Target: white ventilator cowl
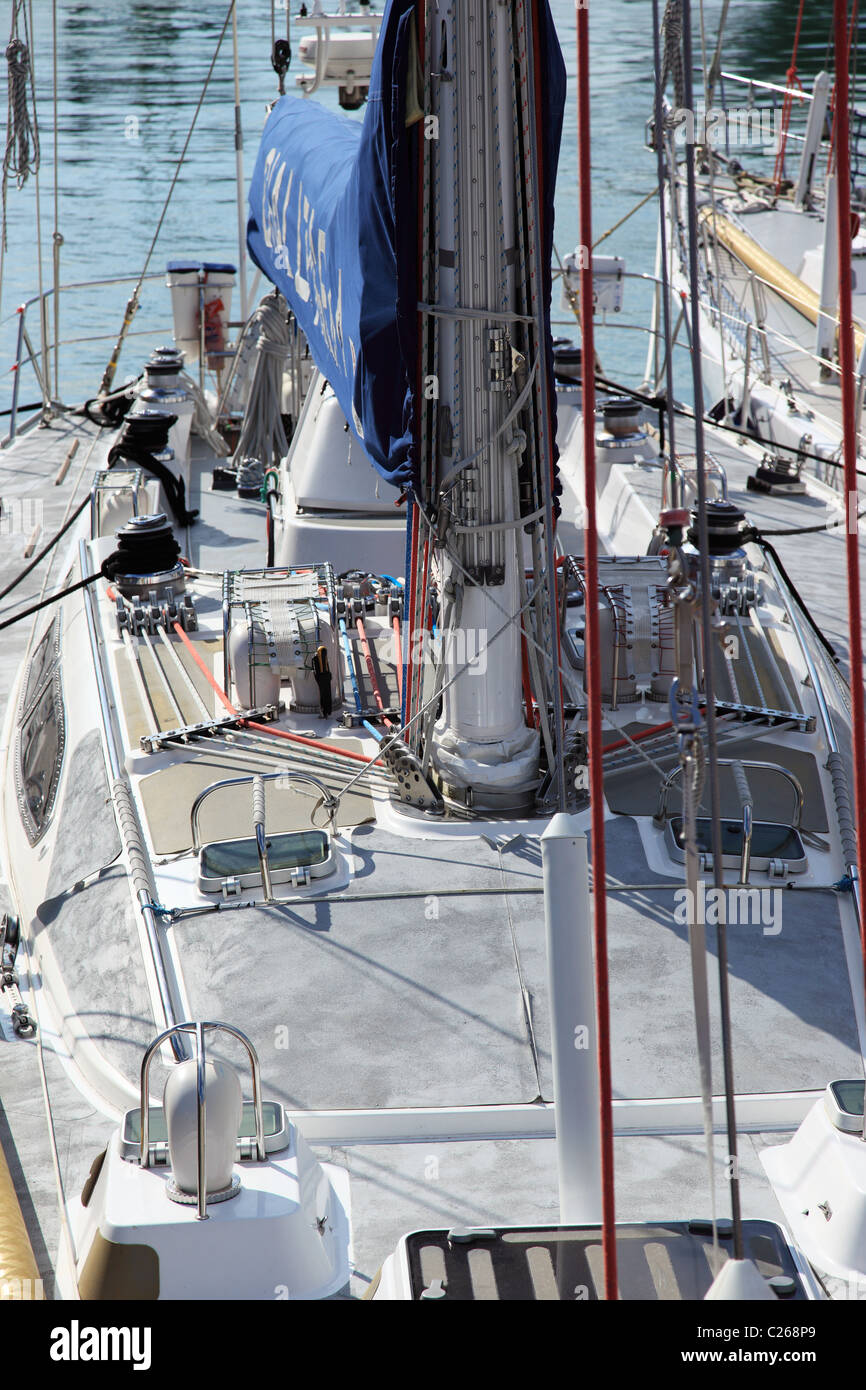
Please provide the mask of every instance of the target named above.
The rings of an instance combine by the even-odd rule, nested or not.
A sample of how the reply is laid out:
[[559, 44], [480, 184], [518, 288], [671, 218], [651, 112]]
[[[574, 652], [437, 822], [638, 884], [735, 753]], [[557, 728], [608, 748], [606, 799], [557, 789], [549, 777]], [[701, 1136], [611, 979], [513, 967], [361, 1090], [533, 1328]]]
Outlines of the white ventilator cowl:
[[[208, 1194], [224, 1191], [231, 1185], [237, 1138], [242, 1112], [242, 1098], [240, 1082], [233, 1067], [218, 1060], [205, 1062], [206, 1170], [206, 1186]], [[198, 1127], [196, 1096], [197, 1084], [197, 1064], [195, 1059], [189, 1059], [176, 1066], [167, 1079], [163, 1100], [167, 1129], [169, 1153], [175, 1184], [180, 1191], [192, 1194], [197, 1193]]]
[[722, 1268], [705, 1296], [705, 1301], [758, 1301], [775, 1300], [776, 1296], [765, 1279], [760, 1273], [753, 1261], [729, 1259]]

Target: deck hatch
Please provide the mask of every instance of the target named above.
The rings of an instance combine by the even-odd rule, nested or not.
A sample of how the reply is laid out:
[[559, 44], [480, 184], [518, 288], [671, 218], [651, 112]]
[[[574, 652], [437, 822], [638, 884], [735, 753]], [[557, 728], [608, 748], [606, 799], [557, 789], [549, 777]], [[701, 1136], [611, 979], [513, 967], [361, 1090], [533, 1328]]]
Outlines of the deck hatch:
[[[267, 838], [268, 856], [273, 883], [305, 882], [309, 877], [325, 877], [334, 872], [334, 863], [328, 834], [321, 830], [305, 830], [273, 835]], [[262, 879], [255, 837], [208, 843], [200, 850], [198, 887], [202, 893], [221, 892], [226, 881], [237, 881], [241, 888], [260, 886]]]
[[[280, 1152], [290, 1145], [292, 1132], [283, 1106], [276, 1101], [263, 1101], [262, 1106], [265, 1146], [268, 1153]], [[149, 1129], [151, 1161], [158, 1165], [168, 1162], [168, 1144], [164, 1107], [151, 1105], [149, 1109]], [[125, 1160], [138, 1162], [141, 1139], [141, 1110], [138, 1106], [125, 1111], [121, 1135], [121, 1155]], [[256, 1127], [254, 1103], [244, 1100], [237, 1138], [237, 1160], [254, 1159]]]
[[36, 698], [42, 691], [59, 655], [61, 614], [57, 613], [54, 617], [34, 650], [29, 663], [26, 683], [19, 705], [17, 722], [21, 724], [32, 708]]
[[[752, 868], [766, 870], [774, 859], [782, 861], [790, 872], [804, 872], [808, 866], [807, 855], [798, 831], [788, 824], [772, 822], [755, 821], [752, 828], [751, 857]], [[740, 868], [743, 846], [743, 821], [730, 819], [721, 821], [722, 851], [722, 865], [727, 868]], [[683, 844], [683, 821], [681, 816], [675, 816], [668, 823], [669, 847], [671, 857], [681, 863], [686, 859]], [[698, 853], [712, 857], [712, 823], [709, 817], [699, 817], [696, 824]]]

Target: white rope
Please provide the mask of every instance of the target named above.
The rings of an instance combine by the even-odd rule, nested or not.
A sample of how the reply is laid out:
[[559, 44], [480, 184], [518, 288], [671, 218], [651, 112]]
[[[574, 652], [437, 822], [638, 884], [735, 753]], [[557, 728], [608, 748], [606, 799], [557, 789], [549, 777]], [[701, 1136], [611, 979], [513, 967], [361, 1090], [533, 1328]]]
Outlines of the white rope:
[[225, 457], [230, 451], [225, 441], [213, 425], [211, 414], [204, 395], [198, 383], [184, 371], [180, 377], [181, 384], [193, 400], [195, 409], [191, 426], [192, 432], [204, 439], [217, 457]]
[[289, 451], [282, 418], [282, 384], [285, 365], [289, 350], [289, 330], [287, 306], [277, 290], [263, 299], [249, 321], [245, 335], [258, 335], [255, 345], [255, 359], [242, 429], [233, 457], [234, 465], [240, 465], [246, 458], [258, 460], [266, 470]]

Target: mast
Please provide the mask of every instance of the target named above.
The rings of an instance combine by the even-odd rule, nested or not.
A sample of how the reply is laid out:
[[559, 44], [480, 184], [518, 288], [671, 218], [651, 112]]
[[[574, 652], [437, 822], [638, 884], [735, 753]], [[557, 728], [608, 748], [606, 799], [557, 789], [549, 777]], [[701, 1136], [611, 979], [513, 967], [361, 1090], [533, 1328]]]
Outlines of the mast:
[[[532, 0], [493, 6], [482, 0], [462, 0], [441, 10], [432, 22], [427, 52], [437, 130], [428, 155], [430, 216], [425, 250], [434, 300], [424, 321], [427, 344], [433, 341], [434, 383], [438, 396], [434, 415], [436, 550], [434, 564], [441, 600], [442, 656], [442, 712], [432, 732], [432, 763], [447, 793], [468, 804], [506, 810], [531, 805], [539, 778], [539, 732], [526, 724], [522, 693], [521, 615], [527, 643], [551, 653], [556, 640], [549, 594], [553, 565], [550, 395], [546, 378], [547, 336], [539, 229], [542, 193], [534, 112], [539, 8]], [[531, 534], [535, 578], [542, 601], [530, 626], [524, 575], [524, 526]], [[554, 724], [561, 727], [560, 683], [548, 674], [545, 689], [535, 691], [543, 720], [548, 721], [548, 693]]]

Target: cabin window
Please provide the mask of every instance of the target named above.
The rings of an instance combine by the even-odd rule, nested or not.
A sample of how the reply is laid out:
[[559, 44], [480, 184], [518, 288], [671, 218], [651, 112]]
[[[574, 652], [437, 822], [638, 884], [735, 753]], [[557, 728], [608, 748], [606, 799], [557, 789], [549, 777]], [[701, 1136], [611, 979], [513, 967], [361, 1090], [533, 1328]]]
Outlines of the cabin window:
[[65, 725], [59, 665], [59, 620], [55, 619], [34, 651], [28, 671], [26, 684], [20, 707], [16, 772], [19, 809], [31, 845], [39, 840], [47, 827], [56, 797], [63, 756]]
[[19, 708], [19, 723], [23, 722], [25, 716], [31, 709], [35, 698], [42, 690], [58, 658], [59, 652], [60, 620], [59, 613], [53, 619], [35, 648], [29, 664], [26, 684]]

